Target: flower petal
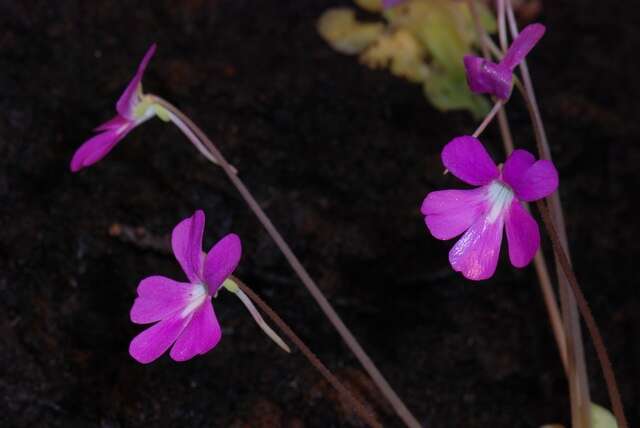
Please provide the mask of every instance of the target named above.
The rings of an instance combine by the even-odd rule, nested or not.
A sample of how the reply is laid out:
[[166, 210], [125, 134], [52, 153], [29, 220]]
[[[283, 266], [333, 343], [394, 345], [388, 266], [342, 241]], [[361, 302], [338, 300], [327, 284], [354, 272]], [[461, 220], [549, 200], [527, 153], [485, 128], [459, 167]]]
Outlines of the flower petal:
[[201, 260], [202, 246], [202, 242], [205, 220], [205, 216], [202, 210], [197, 210], [192, 217], [183, 220], [173, 229], [172, 236], [172, 248], [175, 256], [191, 283], [202, 282], [201, 269], [202, 265]]
[[194, 313], [190, 321], [176, 341], [170, 352], [171, 358], [176, 361], [185, 361], [190, 359], [197, 355], [206, 353], [218, 344], [221, 338], [222, 332], [218, 321], [216, 318], [210, 296], [208, 296], [204, 303]]
[[530, 263], [539, 247], [540, 243], [540, 237], [538, 225], [529, 212], [527, 212], [519, 201], [514, 200], [506, 214], [505, 219], [505, 223], [509, 255], [512, 265], [519, 268], [526, 266]]
[[126, 118], [117, 114], [116, 116], [104, 123], [93, 129], [97, 132], [109, 130], [117, 129], [125, 125], [131, 121]]
[[441, 157], [445, 167], [461, 180], [472, 185], [484, 185], [499, 177], [499, 170], [481, 143], [477, 138], [470, 136], [461, 136], [453, 139], [443, 149]]
[[153, 276], [145, 278], [141, 281], [137, 289], [138, 295], [131, 310], [130, 315], [131, 321], [135, 323], [142, 324], [150, 323], [167, 318], [175, 312], [183, 309], [189, 304], [191, 295], [194, 291], [195, 285], [188, 283], [183, 283], [161, 276]]
[[152, 362], [159, 357], [173, 344], [192, 318], [193, 313], [190, 313], [185, 316], [180, 312], [176, 312], [173, 316], [161, 321], [137, 335], [130, 344], [129, 349], [130, 355], [139, 362], [145, 364]]
[[476, 280], [481, 280], [490, 278], [494, 273], [496, 268], [502, 239], [502, 233], [504, 222], [504, 215], [501, 215], [493, 221], [489, 221], [489, 216], [483, 216], [477, 220], [474, 224], [462, 237], [449, 252], [449, 259], [451, 264], [455, 271], [461, 272], [467, 279]]
[[482, 94], [491, 94], [501, 99], [505, 100], [509, 98], [511, 92], [513, 75], [511, 70], [500, 64], [496, 64], [479, 57], [470, 55], [464, 56], [464, 63], [468, 85], [472, 92]]
[[535, 157], [530, 153], [524, 150], [515, 150], [509, 157], [505, 163], [503, 170], [503, 180], [510, 185], [519, 199], [525, 201], [533, 201], [548, 196], [556, 190], [559, 182], [558, 173], [551, 161], [545, 160], [535, 161]]
[[544, 25], [537, 23], [527, 25], [513, 42], [500, 64], [512, 70], [518, 65], [538, 42], [544, 34], [546, 29]]
[[470, 190], [451, 190], [437, 191], [429, 193], [422, 204], [421, 212], [425, 215], [425, 222], [429, 230], [434, 237], [438, 239], [445, 240], [450, 239], [462, 233], [470, 227], [486, 209], [485, 203], [487, 194], [484, 187]]
[[209, 288], [209, 293], [214, 294], [226, 278], [230, 276], [238, 265], [242, 251], [240, 238], [235, 234], [228, 234], [212, 247], [206, 257], [204, 268], [204, 279]]
[[156, 44], [154, 43], [149, 48], [140, 64], [136, 73], [119, 99], [116, 105], [116, 108], [119, 114], [129, 119], [134, 119], [134, 111], [137, 100], [137, 91], [146, 68], [151, 58], [154, 54], [156, 50]]
[[70, 164], [70, 168], [72, 172], [76, 172], [97, 162], [106, 156], [115, 146], [118, 142], [124, 138], [133, 127], [130, 125], [124, 125], [120, 129], [106, 131], [94, 136], [79, 147], [74, 154]]

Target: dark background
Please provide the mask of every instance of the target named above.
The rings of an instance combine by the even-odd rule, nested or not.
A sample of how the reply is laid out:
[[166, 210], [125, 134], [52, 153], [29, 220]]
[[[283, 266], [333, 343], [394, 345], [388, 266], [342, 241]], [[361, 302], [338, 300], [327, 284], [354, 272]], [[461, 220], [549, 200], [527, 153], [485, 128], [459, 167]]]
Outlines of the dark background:
[[[207, 213], [206, 248], [231, 230], [243, 237], [244, 256], [237, 274], [264, 296], [342, 379], [369, 399], [386, 426], [400, 426], [222, 172], [202, 159], [174, 127], [155, 120], [134, 131], [101, 163], [76, 175], [67, 168], [74, 150], [92, 134], [91, 129], [114, 115], [114, 104], [151, 41], [160, 46], [144, 78], [145, 90], [164, 96], [185, 110], [216, 141], [394, 387], [426, 427], [534, 427], [553, 422], [568, 423], [567, 388], [533, 269], [514, 270], [503, 253], [496, 276], [482, 284], [472, 284], [450, 270], [446, 255], [453, 242], [439, 242], [428, 234], [418, 209], [427, 191], [462, 185], [443, 173], [438, 154], [449, 138], [472, 131], [476, 125], [466, 112], [440, 114], [426, 102], [419, 87], [363, 66], [327, 47], [314, 28], [322, 11], [346, 1], [157, 1], [151, 2], [1, 1], [0, 11], [0, 425], [4, 427], [358, 427], [358, 421], [297, 352], [287, 356], [265, 338], [236, 299], [223, 294], [214, 303], [225, 333], [219, 346], [205, 356], [178, 365], [166, 356], [149, 366], [138, 365], [127, 353], [128, 343], [142, 328], [128, 321], [138, 280], [155, 273], [182, 279], [178, 265], [164, 249], [145, 248], [145, 241], [125, 242], [109, 233], [115, 223], [146, 230], [145, 238], [164, 244], [174, 224], [200, 207]], [[539, 20], [548, 26], [548, 33], [529, 58], [558, 169], [576, 271], [608, 345], [632, 427], [640, 422], [640, 300], [637, 293], [639, 235], [636, 203], [640, 162], [637, 64], [639, 15], [633, 3], [586, 1], [545, 1]], [[515, 95], [508, 107], [518, 146], [533, 149], [532, 133], [520, 97]], [[585, 339], [594, 401], [609, 406], [606, 391], [589, 338]], [[496, 160], [503, 158], [497, 132], [492, 126], [484, 138]]]

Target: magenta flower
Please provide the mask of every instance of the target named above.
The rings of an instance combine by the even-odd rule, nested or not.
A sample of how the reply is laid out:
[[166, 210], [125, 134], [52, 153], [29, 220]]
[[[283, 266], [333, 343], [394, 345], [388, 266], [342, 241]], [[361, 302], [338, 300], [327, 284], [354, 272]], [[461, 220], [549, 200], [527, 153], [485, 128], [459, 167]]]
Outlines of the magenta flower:
[[156, 49], [156, 45], [154, 43], [148, 50], [139, 66], [135, 75], [116, 104], [117, 116], [94, 129], [100, 133], [87, 141], [75, 152], [70, 165], [72, 172], [76, 172], [95, 163], [104, 157], [135, 127], [159, 114], [157, 107], [146, 98], [142, 91], [141, 79], [148, 64]]
[[530, 263], [540, 245], [540, 237], [537, 223], [523, 206], [522, 201], [531, 202], [545, 197], [556, 191], [558, 184], [558, 174], [553, 164], [546, 160], [536, 160], [532, 154], [524, 150], [515, 150], [506, 161], [503, 168], [497, 167], [478, 139], [470, 136], [453, 138], [442, 150], [442, 163], [451, 173], [464, 182], [479, 187], [468, 190], [448, 190], [431, 192], [426, 197], [420, 210], [425, 216], [426, 225], [433, 236], [441, 240], [448, 240], [465, 233], [449, 252], [449, 260], [454, 270], [460, 272], [468, 279], [479, 280], [490, 278], [495, 271], [501, 244], [504, 226], [506, 230], [510, 262], [516, 267], [523, 267]]
[[193, 216], [182, 221], [174, 229], [172, 235], [172, 247], [176, 258], [190, 282], [178, 282], [162, 276], [150, 276], [141, 281], [138, 287], [138, 295], [131, 310], [130, 317], [133, 322], [139, 324], [157, 323], [141, 333], [132, 340], [129, 349], [131, 356], [141, 363], [149, 363], [160, 357], [171, 345], [170, 357], [176, 361], [185, 361], [197, 355], [206, 353], [217, 345], [221, 337], [221, 328], [216, 318], [211, 300], [236, 268], [241, 256], [241, 243], [238, 235], [230, 234], [222, 238], [206, 255], [202, 250], [202, 242], [205, 219], [204, 213], [198, 209]]
[[497, 64], [480, 57], [467, 54], [464, 58], [464, 63], [466, 70], [467, 81], [471, 90], [476, 93], [487, 93], [495, 96], [500, 99], [505, 100], [509, 98], [512, 88], [513, 71], [537, 43], [546, 31], [544, 26], [536, 23], [527, 26], [523, 30], [513, 42], [503, 59]]

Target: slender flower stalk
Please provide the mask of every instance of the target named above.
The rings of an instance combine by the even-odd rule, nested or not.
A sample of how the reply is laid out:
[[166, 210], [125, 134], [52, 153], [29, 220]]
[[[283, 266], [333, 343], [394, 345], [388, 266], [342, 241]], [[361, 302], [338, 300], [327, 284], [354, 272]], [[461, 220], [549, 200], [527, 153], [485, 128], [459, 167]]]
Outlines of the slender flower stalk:
[[[568, 377], [571, 401], [573, 426], [577, 428], [591, 425], [591, 403], [582, 336], [577, 305], [574, 297], [571, 292], [568, 280], [560, 268], [559, 261], [556, 255], [556, 268], [559, 285], [559, 293], [562, 306], [562, 316], [566, 334], [566, 343], [568, 359], [569, 379]], [[519, 67], [521, 72], [525, 90], [525, 102], [532, 116], [532, 122], [540, 157], [544, 159], [552, 160], [551, 152], [526, 61], [522, 60]], [[558, 229], [561, 243], [570, 262], [570, 255], [563, 212], [559, 194], [557, 191], [549, 199], [552, 218]], [[510, 0], [504, 0], [508, 24], [513, 38], [519, 35], [517, 24]]]
[[618, 428], [628, 428], [623, 406], [612, 366], [606, 350], [606, 346], [591, 312], [588, 304], [583, 294], [564, 248], [559, 234], [555, 226], [549, 210], [543, 201], [538, 201], [537, 205], [550, 238], [560, 266], [570, 285], [580, 311], [594, 343], [595, 350], [601, 366], [614, 412], [618, 423]]
[[184, 134], [191, 139], [194, 135], [217, 161], [237, 190], [279, 248], [293, 269], [339, 334], [347, 346], [351, 350], [382, 393], [392, 406], [397, 414], [406, 425], [411, 428], [420, 428], [420, 424], [395, 392], [371, 359], [345, 324], [290, 248], [243, 182], [215, 145], [197, 125], [176, 107], [167, 101], [155, 95], [149, 95], [150, 99], [169, 113], [169, 117], [185, 126], [178, 126], [182, 131], [186, 127], [189, 131]]
[[307, 359], [344, 398], [347, 401], [352, 405], [355, 412], [369, 425], [376, 428], [382, 426], [362, 402], [362, 397], [357, 398], [345, 387], [341, 383], [308, 347], [278, 315], [275, 311], [252, 290], [245, 284], [237, 278], [232, 276], [231, 279], [239, 291], [261, 308], [261, 309], [300, 350]]
[[[560, 317], [560, 310], [553, 289], [546, 261], [540, 248], [534, 258], [534, 264], [540, 287], [554, 337], [565, 372], [569, 376], [567, 350], [565, 330]], [[498, 119], [500, 131], [506, 155], [509, 156], [514, 150], [514, 144], [504, 104], [498, 113]], [[479, 14], [477, 9], [476, 0], [469, 0], [468, 5], [473, 16], [478, 37], [481, 43], [484, 58], [489, 61], [489, 48], [488, 44], [489, 36], [480, 24]], [[506, 33], [501, 38], [505, 51], [507, 46], [506, 37]], [[525, 208], [530, 212], [530, 207], [525, 202]], [[503, 55], [499, 54], [495, 55], [502, 59]], [[505, 29], [504, 25], [498, 28]]]

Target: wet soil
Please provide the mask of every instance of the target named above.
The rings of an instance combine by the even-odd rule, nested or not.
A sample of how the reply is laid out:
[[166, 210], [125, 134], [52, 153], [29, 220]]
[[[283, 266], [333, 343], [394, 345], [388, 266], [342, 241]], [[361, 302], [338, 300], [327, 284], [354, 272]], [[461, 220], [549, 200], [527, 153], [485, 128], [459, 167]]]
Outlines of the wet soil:
[[[494, 279], [473, 285], [450, 270], [446, 254], [452, 243], [437, 241], [427, 233], [418, 209], [428, 191], [461, 185], [452, 176], [443, 176], [438, 153], [451, 137], [474, 130], [468, 113], [440, 113], [427, 104], [419, 88], [333, 51], [318, 37], [313, 24], [323, 10], [347, 1], [248, 1], [65, 2], [1, 0], [0, 9], [0, 427], [351, 427], [360, 423], [298, 353], [285, 355], [262, 335], [240, 304], [228, 295], [217, 298], [216, 310], [225, 332], [220, 345], [209, 354], [178, 365], [165, 356], [150, 366], [139, 365], [127, 354], [129, 340], [142, 329], [127, 317], [139, 279], [152, 274], [183, 278], [165, 245], [175, 223], [200, 207], [207, 213], [206, 247], [231, 230], [243, 236], [244, 255], [237, 274], [262, 294], [341, 378], [370, 401], [385, 427], [400, 425], [221, 171], [208, 165], [175, 129], [156, 120], [138, 128], [100, 164], [73, 176], [67, 167], [73, 151], [91, 135], [91, 129], [113, 115], [115, 101], [151, 41], [160, 46], [144, 80], [145, 88], [176, 103], [215, 139], [377, 364], [419, 419], [428, 427], [536, 427], [551, 422], [568, 423], [567, 388], [533, 269], [514, 270], [503, 255]], [[640, 44], [638, 8], [623, 2], [545, 1], [540, 19], [549, 29], [530, 61], [558, 169], [575, 267], [609, 348], [632, 427], [640, 423], [640, 299], [637, 292], [640, 231], [636, 207], [640, 160], [637, 65], [634, 61]], [[508, 105], [517, 145], [533, 150], [532, 132], [518, 96]], [[586, 347], [594, 401], [608, 406], [607, 395], [591, 344]], [[114, 224], [146, 233], [157, 246], [116, 238]], [[484, 140], [496, 159], [503, 158], [497, 132], [490, 128]]]

